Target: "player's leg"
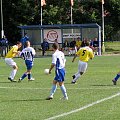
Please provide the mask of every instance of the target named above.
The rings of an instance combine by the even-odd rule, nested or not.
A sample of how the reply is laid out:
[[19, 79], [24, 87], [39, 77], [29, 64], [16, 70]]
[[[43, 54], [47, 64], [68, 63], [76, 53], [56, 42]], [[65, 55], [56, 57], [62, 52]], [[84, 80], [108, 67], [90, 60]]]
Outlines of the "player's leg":
[[15, 76], [18, 69], [17, 65], [13, 65], [13, 69], [10, 74], [11, 79], [13, 80]]
[[57, 81], [55, 80], [53, 80], [52, 88], [50, 94], [50, 96], [45, 99], [48, 100], [53, 99], [54, 93], [56, 92], [57, 86]]
[[79, 61], [78, 66], [78, 71], [74, 76], [73, 74], [73, 79], [71, 83], [74, 84], [75, 84], [78, 79], [80, 78], [83, 73], [85, 73], [85, 72], [87, 68], [87, 63], [85, 62]]
[[28, 81], [34, 81], [36, 79], [32, 77], [32, 74], [31, 69], [28, 73]]
[[20, 77], [18, 82], [21, 82], [28, 74], [28, 69], [29, 65], [28, 61], [25, 61], [25, 63], [27, 70], [24, 74]]
[[20, 77], [18, 82], [21, 82], [28, 74], [28, 72], [26, 72]]
[[24, 79], [24, 78], [28, 76], [28, 80], [31, 81], [35, 80], [33, 79], [35, 78], [32, 78], [31, 72], [33, 64], [33, 62], [28, 60], [25, 61], [25, 62], [27, 69], [27, 71], [19, 78], [19, 82]]
[[76, 73], [72, 76], [73, 78], [72, 82], [70, 83], [75, 84], [78, 78], [80, 78], [81, 66], [81, 61], [79, 61], [78, 64], [78, 72]]
[[27, 70], [27, 72], [26, 72], [20, 77], [18, 82], [21, 82], [24, 78], [28, 76], [28, 81], [34, 81], [36, 79], [32, 78], [31, 71], [32, 70]]
[[14, 78], [18, 69], [17, 65], [16, 64], [13, 59], [9, 58], [5, 58], [5, 60], [6, 64], [10, 66], [12, 68], [12, 72], [11, 70], [9, 77], [7, 78], [12, 82], [17, 82], [13, 80], [15, 79]]
[[63, 82], [59, 82], [59, 85], [61, 90], [64, 97], [61, 99], [68, 100], [68, 98], [67, 94], [66, 89]]
[[120, 72], [118, 73], [117, 74], [115, 77], [112, 81], [115, 86], [117, 82], [117, 80], [118, 80], [120, 76]]
[[33, 65], [33, 61], [29, 61], [27, 65], [28, 78], [28, 81], [34, 81], [35, 80], [32, 76], [32, 71], [31, 73]]
[[53, 81], [52, 88], [50, 94], [51, 95], [47, 97], [46, 100], [50, 100], [53, 99], [54, 93], [55, 93], [57, 88], [58, 76], [57, 72], [55, 72], [55, 77]]
[[27, 77], [29, 70], [29, 63], [30, 65], [29, 61], [25, 61], [25, 63], [27, 70], [24, 74], [20, 77], [18, 82], [20, 82], [26, 77]]
[[62, 91], [63, 97], [62, 99], [68, 100], [68, 98], [65, 86], [64, 85], [65, 71], [64, 69], [60, 69], [59, 71], [58, 69], [58, 73], [59, 79], [58, 80], [61, 91]]

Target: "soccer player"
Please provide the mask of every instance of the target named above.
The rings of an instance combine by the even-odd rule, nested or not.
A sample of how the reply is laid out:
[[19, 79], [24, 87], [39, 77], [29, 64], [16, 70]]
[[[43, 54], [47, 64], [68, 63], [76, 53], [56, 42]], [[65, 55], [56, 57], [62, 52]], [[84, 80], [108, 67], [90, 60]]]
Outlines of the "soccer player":
[[28, 77], [28, 81], [33, 81], [34, 79], [33, 77], [32, 79], [31, 70], [33, 66], [33, 58], [35, 55], [36, 54], [34, 48], [30, 47], [30, 42], [28, 41], [25, 42], [25, 47], [20, 54], [20, 56], [25, 60], [26, 68], [27, 66], [27, 71], [20, 77], [18, 82], [21, 82], [27, 75]]
[[20, 51], [17, 50], [22, 46], [22, 43], [21, 42], [17, 42], [17, 44], [13, 46], [12, 47], [8, 52], [5, 57], [5, 63], [11, 67], [12, 67], [12, 70], [8, 78], [8, 80], [10, 80], [12, 82], [16, 82], [14, 79], [15, 76], [18, 69], [18, 67], [16, 63], [16, 62], [13, 61], [15, 60], [11, 59], [17, 55], [19, 55]]
[[52, 47], [54, 52], [52, 56], [52, 63], [49, 70], [49, 75], [54, 67], [55, 67], [55, 77], [53, 81], [52, 90], [51, 88], [50, 96], [46, 98], [46, 100], [50, 100], [53, 99], [53, 96], [57, 88], [57, 83], [59, 83], [59, 85], [63, 94], [63, 98], [61, 99], [66, 100], [68, 100], [68, 98], [65, 86], [64, 87], [65, 73], [65, 64], [66, 60], [63, 52], [61, 51], [59, 51], [59, 44], [57, 43], [53, 43]]
[[75, 84], [78, 79], [79, 77], [80, 79], [80, 77], [84, 72], [85, 74], [85, 72], [87, 68], [89, 59], [92, 59], [94, 56], [92, 49], [89, 47], [89, 42], [87, 41], [82, 41], [80, 49], [77, 51], [72, 61], [73, 63], [75, 59], [78, 55], [79, 57], [78, 68], [78, 72], [76, 73], [72, 76], [73, 78], [72, 82], [70, 83]]

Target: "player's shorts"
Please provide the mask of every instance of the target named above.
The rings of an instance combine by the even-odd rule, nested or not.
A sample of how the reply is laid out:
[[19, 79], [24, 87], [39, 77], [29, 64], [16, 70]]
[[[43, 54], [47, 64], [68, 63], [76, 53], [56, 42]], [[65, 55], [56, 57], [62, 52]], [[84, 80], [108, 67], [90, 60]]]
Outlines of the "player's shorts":
[[56, 75], [54, 79], [55, 80], [59, 82], [63, 82], [65, 77], [65, 69], [64, 68], [62, 69], [58, 69], [55, 71], [55, 75]]
[[25, 60], [25, 65], [26, 63], [27, 70], [31, 70], [33, 65], [33, 61], [27, 60]]
[[86, 72], [86, 71], [88, 64], [89, 63], [85, 62], [79, 60], [78, 65], [78, 71], [81, 72]]
[[10, 66], [12, 66], [10, 67], [16, 66], [16, 62], [13, 62], [15, 61], [11, 58], [5, 58], [5, 63]]

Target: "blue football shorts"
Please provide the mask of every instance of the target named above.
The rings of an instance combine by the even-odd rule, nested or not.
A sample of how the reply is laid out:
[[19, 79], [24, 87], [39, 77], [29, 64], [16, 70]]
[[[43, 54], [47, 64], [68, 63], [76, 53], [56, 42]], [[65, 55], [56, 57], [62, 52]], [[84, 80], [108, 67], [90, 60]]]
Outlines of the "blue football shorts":
[[27, 70], [31, 70], [33, 65], [33, 61], [25, 60], [25, 65], [26, 63]]
[[64, 69], [59, 69], [55, 70], [55, 76], [54, 80], [58, 81], [59, 82], [63, 82], [65, 79], [65, 69], [63, 68]]

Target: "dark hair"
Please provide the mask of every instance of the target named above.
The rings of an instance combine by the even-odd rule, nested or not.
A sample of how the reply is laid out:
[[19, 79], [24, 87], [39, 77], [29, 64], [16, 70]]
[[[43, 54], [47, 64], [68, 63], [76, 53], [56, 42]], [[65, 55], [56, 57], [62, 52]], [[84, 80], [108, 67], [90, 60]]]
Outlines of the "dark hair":
[[81, 46], [82, 47], [86, 46], [85, 45], [85, 41], [82, 41]]
[[56, 50], [59, 49], [59, 44], [57, 43], [53, 43], [52, 47]]
[[19, 41], [18, 40], [16, 44], [23, 44]]
[[89, 46], [89, 41], [85, 40], [83, 40], [81, 44], [81, 47]]
[[85, 46], [89, 46], [89, 44], [90, 46], [89, 41], [85, 41]]

